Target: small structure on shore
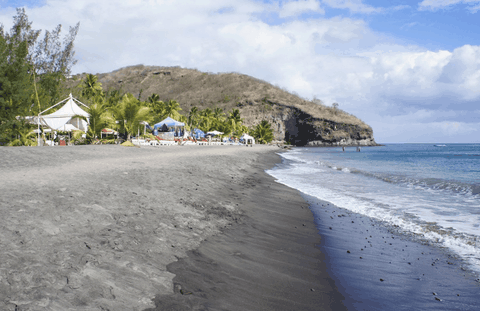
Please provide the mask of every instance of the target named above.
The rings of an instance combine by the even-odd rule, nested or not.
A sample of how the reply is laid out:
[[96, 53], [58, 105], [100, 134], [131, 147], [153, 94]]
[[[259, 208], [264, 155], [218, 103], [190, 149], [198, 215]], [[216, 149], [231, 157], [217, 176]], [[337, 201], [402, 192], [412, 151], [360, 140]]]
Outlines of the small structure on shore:
[[119, 133], [113, 129], [107, 128], [105, 128], [101, 130], [101, 137], [102, 139], [105, 134], [105, 136], [112, 135], [117, 136], [118, 138]]
[[[166, 129], [175, 133], [183, 133], [184, 131], [185, 123], [177, 121], [170, 117], [165, 118], [165, 119], [158, 123], [153, 126], [154, 135], [158, 135], [159, 131], [163, 131]], [[180, 136], [178, 134], [174, 136]]]
[[[65, 132], [80, 131], [87, 132], [88, 128], [89, 113], [79, 106], [83, 106], [88, 109], [86, 105], [74, 98], [70, 92], [69, 97], [68, 97], [38, 114], [38, 116], [31, 118], [38, 127], [36, 131], [38, 144], [40, 146], [40, 134], [53, 131], [61, 131]], [[59, 110], [45, 116], [44, 113], [62, 104], [64, 104]]]
[[[68, 98], [63, 100], [43, 111], [38, 114], [38, 125], [45, 126], [53, 130], [65, 131], [80, 130], [87, 132], [88, 128], [88, 122], [78, 117], [81, 116], [88, 120], [90, 115], [78, 105], [81, 105], [88, 109], [88, 107], [73, 97], [71, 93], [70, 93]], [[47, 115], [43, 115], [44, 113], [61, 104], [65, 103], [59, 110]]]
[[254, 137], [251, 136], [245, 133], [240, 137], [240, 141], [242, 142], [243, 141], [246, 145], [250, 144], [251, 145], [255, 144], [255, 140]]

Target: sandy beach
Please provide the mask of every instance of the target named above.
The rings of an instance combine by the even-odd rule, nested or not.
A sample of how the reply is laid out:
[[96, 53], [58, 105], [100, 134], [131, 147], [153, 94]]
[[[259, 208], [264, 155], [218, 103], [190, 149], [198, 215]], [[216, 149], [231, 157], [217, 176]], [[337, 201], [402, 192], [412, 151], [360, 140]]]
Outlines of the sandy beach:
[[237, 146], [186, 146], [129, 148], [117, 146], [32, 147], [1, 148], [0, 213], [0, 310], [143, 310], [287, 310], [341, 309], [343, 297], [326, 271], [323, 255], [317, 246], [321, 239], [317, 234], [311, 211], [298, 192], [277, 183], [263, 171], [279, 161], [278, 148], [270, 146], [241, 147]]

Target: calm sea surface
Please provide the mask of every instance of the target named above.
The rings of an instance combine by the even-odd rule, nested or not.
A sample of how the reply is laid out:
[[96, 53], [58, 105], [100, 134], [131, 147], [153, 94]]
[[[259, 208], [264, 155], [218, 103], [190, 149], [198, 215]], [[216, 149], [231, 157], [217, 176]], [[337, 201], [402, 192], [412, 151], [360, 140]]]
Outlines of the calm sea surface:
[[[309, 195], [332, 203], [346, 209], [384, 222], [386, 226], [393, 226], [416, 239], [441, 247], [446, 247], [463, 258], [475, 272], [480, 273], [480, 144], [448, 144], [444, 145], [424, 144], [391, 144], [380, 147], [363, 147], [359, 153], [354, 147], [347, 147], [344, 153], [341, 148], [297, 148], [282, 154], [283, 163], [267, 172], [279, 182]], [[320, 213], [313, 210], [316, 216], [320, 217]]]

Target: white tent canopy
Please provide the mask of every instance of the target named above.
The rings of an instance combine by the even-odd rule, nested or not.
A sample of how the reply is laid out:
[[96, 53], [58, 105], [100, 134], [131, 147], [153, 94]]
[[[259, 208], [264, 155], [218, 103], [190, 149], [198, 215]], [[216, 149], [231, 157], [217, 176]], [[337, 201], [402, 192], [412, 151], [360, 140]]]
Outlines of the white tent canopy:
[[[54, 130], [65, 131], [81, 130], [87, 132], [88, 127], [88, 123], [84, 120], [73, 116], [84, 116], [88, 121], [89, 114], [78, 105], [78, 104], [82, 105], [87, 108], [89, 108], [79, 101], [72, 97], [71, 93], [68, 98], [65, 99], [51, 107], [41, 112], [39, 115], [40, 124]], [[60, 109], [48, 115], [41, 115], [51, 109], [63, 103], [65, 103]]]
[[255, 144], [255, 140], [254, 137], [251, 136], [245, 133], [240, 137], [241, 142], [242, 141], [244, 141], [245, 144], [253, 144], [251, 145]]

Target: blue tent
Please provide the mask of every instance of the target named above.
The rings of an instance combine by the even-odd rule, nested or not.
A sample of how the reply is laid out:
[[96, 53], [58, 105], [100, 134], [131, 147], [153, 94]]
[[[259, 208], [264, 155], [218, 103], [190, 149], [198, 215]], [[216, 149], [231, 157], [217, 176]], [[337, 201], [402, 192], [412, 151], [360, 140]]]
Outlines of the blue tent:
[[173, 119], [169, 117], [167, 117], [167, 118], [158, 123], [154, 125], [154, 130], [156, 130], [159, 128], [161, 128], [165, 123], [167, 126], [168, 127], [184, 127], [185, 125], [185, 123], [180, 122]]
[[193, 131], [195, 138], [200, 139], [198, 138], [203, 138], [205, 137], [205, 133], [201, 130], [197, 128], [196, 127]]

